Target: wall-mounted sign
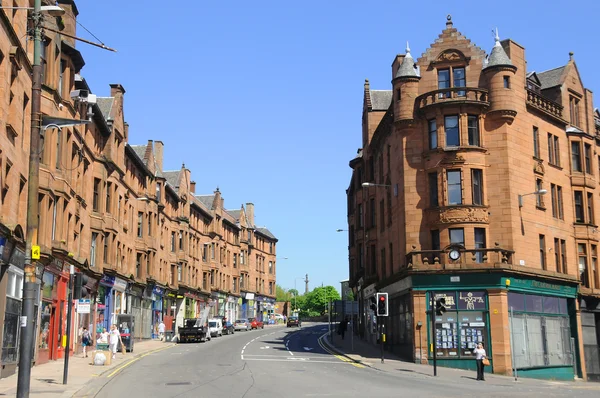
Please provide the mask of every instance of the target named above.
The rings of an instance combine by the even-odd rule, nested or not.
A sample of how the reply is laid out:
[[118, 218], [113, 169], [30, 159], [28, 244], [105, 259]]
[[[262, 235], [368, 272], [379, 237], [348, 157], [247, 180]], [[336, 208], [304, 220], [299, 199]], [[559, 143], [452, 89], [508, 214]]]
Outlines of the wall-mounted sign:
[[87, 299], [79, 299], [77, 303], [77, 313], [82, 314], [88, 314], [90, 313], [91, 305], [91, 300]]
[[486, 310], [486, 293], [481, 291], [469, 292], [471, 291], [458, 291], [458, 310]]

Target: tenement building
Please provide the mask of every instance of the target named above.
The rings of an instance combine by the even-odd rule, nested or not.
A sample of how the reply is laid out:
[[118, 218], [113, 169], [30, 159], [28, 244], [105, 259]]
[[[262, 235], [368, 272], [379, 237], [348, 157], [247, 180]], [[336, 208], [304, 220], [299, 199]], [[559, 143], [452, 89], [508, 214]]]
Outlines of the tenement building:
[[[598, 270], [600, 166], [600, 117], [593, 107], [593, 94], [584, 86], [572, 53], [563, 66], [539, 73], [527, 66], [524, 47], [511, 40], [496, 39], [489, 55], [457, 31], [449, 16], [444, 31], [416, 60], [407, 45], [405, 54], [397, 55], [392, 64], [391, 90], [371, 90], [365, 81], [362, 121], [362, 146], [350, 164], [353, 176], [347, 190], [350, 284], [360, 301], [359, 329], [363, 338], [376, 342], [379, 324], [369, 305], [375, 292], [388, 292], [391, 312], [383, 321], [387, 335], [385, 348], [408, 360], [427, 362], [433, 358], [433, 343], [438, 365], [460, 368], [475, 368], [472, 351], [478, 342], [482, 342], [491, 358], [491, 372], [510, 375], [515, 367], [520, 376], [561, 379], [580, 377], [599, 381], [600, 275]], [[444, 298], [447, 311], [430, 317], [430, 299]]]
[[[59, 0], [57, 4], [67, 12], [61, 17], [44, 16], [45, 32], [42, 55], [43, 71], [41, 104], [42, 142], [38, 151], [40, 160], [38, 205], [39, 229], [32, 243], [40, 247], [40, 258], [36, 264], [39, 292], [36, 302], [35, 364], [64, 357], [68, 306], [73, 304], [71, 351], [80, 349], [80, 329], [87, 326], [95, 335], [114, 323], [127, 328], [134, 340], [156, 338], [161, 320], [174, 335], [187, 318], [199, 317], [203, 309], [210, 307], [210, 315], [233, 319], [244, 316], [266, 320], [274, 312], [276, 273], [276, 237], [266, 228], [254, 224], [254, 204], [248, 203], [232, 210], [226, 210], [219, 189], [210, 195], [198, 195], [191, 171], [183, 165], [178, 171], [163, 170], [164, 144], [160, 141], [149, 141], [142, 145], [129, 145], [129, 126], [124, 117], [125, 88], [119, 84], [111, 84], [109, 96], [95, 96], [82, 74], [84, 60], [74, 40], [78, 10], [73, 0]], [[0, 125], [6, 132], [0, 135], [0, 317], [1, 377], [14, 373], [18, 362], [25, 242], [30, 143], [33, 47], [26, 34], [28, 10], [2, 9], [0, 15]], [[69, 304], [67, 296], [71, 267], [87, 276], [84, 299]], [[29, 0], [5, 2], [12, 7], [29, 7]]]

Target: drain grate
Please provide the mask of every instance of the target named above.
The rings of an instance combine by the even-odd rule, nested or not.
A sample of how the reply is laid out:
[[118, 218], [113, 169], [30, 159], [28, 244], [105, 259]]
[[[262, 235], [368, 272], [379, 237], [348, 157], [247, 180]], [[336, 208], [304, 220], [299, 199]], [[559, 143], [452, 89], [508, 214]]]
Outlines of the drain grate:
[[189, 382], [168, 382], [170, 383], [165, 383], [165, 385], [170, 386], [186, 385], [190, 385], [193, 383]]

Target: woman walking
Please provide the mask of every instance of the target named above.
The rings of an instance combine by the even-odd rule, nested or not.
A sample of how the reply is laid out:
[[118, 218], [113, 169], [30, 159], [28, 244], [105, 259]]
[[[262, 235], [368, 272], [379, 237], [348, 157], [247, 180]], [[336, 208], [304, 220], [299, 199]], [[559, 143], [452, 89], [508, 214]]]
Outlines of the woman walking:
[[480, 381], [485, 381], [484, 376], [484, 366], [483, 362], [484, 358], [487, 358], [486, 352], [484, 348], [482, 343], [478, 343], [476, 349], [473, 350], [473, 354], [477, 355], [476, 356], [477, 374], [477, 380]]

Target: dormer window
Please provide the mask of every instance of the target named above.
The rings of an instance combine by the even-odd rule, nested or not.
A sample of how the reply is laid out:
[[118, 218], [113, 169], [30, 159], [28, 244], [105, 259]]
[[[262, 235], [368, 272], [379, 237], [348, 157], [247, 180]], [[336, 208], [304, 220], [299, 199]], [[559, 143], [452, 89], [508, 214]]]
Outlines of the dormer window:
[[571, 125], [575, 126], [579, 126], [579, 99], [573, 96], [570, 96], [569, 102], [570, 110], [570, 115]]
[[[446, 69], [438, 69], [438, 89], [442, 89], [454, 87], [466, 87], [466, 76], [464, 67], [454, 67]], [[440, 98], [452, 98], [451, 92], [440, 93]], [[467, 92], [463, 91], [457, 91], [457, 96], [465, 96]]]

